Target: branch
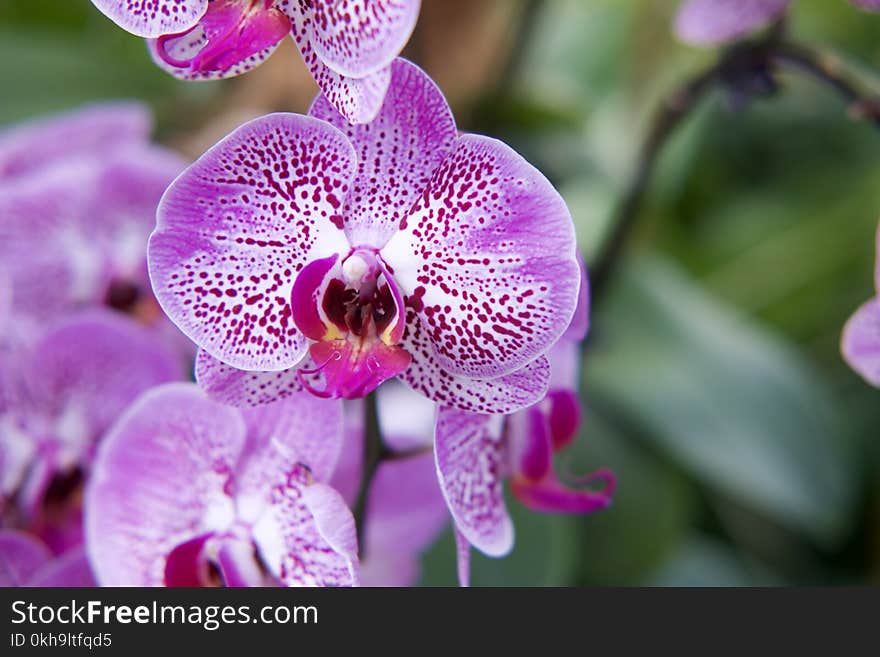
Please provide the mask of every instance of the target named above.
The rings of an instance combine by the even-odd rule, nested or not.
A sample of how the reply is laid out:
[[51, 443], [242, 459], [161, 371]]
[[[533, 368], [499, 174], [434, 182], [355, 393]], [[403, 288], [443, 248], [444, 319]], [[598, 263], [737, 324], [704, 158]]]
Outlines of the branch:
[[804, 46], [784, 40], [784, 29], [781, 24], [770, 30], [764, 39], [737, 44], [723, 53], [714, 65], [690, 80], [664, 102], [654, 116], [648, 135], [641, 148], [635, 169], [614, 214], [612, 231], [602, 252], [590, 268], [592, 297], [595, 303], [603, 296], [637, 220], [653, 170], [662, 151], [678, 127], [715, 87], [724, 87], [730, 92], [730, 99], [737, 105], [757, 94], [776, 91], [775, 75], [777, 66], [805, 74], [828, 87], [844, 100], [852, 117], [867, 120], [880, 129], [880, 99], [859, 89], [844, 73], [838, 61]]

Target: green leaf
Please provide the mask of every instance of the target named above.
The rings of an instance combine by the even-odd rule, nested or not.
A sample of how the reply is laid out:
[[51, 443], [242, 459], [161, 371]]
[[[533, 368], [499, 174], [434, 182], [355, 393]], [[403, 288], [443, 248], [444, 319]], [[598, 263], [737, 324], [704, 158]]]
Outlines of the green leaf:
[[638, 424], [646, 436], [712, 490], [730, 496], [821, 543], [834, 545], [847, 531], [854, 494], [854, 469], [844, 445], [844, 424], [833, 414], [834, 403], [823, 381], [794, 349], [695, 287], [685, 275], [658, 259], [647, 257], [622, 272], [618, 287], [611, 291], [605, 313], [600, 316], [586, 362], [586, 390], [619, 417]]

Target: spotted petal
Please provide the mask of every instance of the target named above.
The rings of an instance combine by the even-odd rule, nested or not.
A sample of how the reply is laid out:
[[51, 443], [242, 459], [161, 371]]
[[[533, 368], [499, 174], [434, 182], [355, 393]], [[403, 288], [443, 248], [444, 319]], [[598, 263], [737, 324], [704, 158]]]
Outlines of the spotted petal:
[[289, 299], [298, 272], [309, 261], [349, 250], [337, 215], [355, 172], [356, 154], [345, 136], [335, 128], [317, 119], [291, 114], [274, 114], [249, 122], [211, 148], [172, 184], [159, 205], [156, 230], [150, 240], [148, 256], [154, 291], [165, 312], [187, 336], [215, 358], [240, 369], [270, 371], [285, 370], [301, 360], [308, 346], [293, 324]]
[[412, 356], [411, 366], [401, 374], [400, 378], [415, 390], [422, 393], [436, 403], [469, 412], [492, 414], [507, 414], [529, 406], [541, 400], [547, 392], [551, 375], [549, 362], [544, 356], [540, 357], [511, 374], [494, 378], [471, 378], [451, 373], [445, 369], [435, 355], [417, 316], [410, 310], [407, 319], [407, 332], [404, 336], [402, 345]]
[[[286, 370], [267, 372], [242, 370], [229, 366], [211, 356], [205, 350], [199, 350], [196, 359], [195, 372], [196, 380], [211, 398], [222, 403], [242, 408], [256, 407], [286, 399], [303, 391], [304, 387], [298, 373], [300, 367], [311, 371], [315, 369], [313, 361], [307, 355], [298, 365]], [[324, 385], [319, 372], [308, 377], [312, 386], [319, 389]]]
[[85, 496], [85, 528], [87, 549], [99, 583], [104, 586], [160, 586], [164, 584], [165, 560], [171, 550], [187, 540], [226, 526], [233, 514], [224, 486], [233, 470], [245, 441], [245, 424], [237, 410], [208, 401], [195, 385], [171, 384], [151, 390], [129, 409], [103, 441]]
[[788, 7], [789, 0], [688, 0], [680, 7], [675, 20], [675, 33], [680, 40], [691, 45], [708, 46], [719, 44], [737, 39], [768, 24], [782, 15]]
[[102, 157], [121, 147], [145, 143], [148, 138], [152, 124], [149, 108], [139, 103], [131, 102], [108, 102], [88, 106], [66, 113], [33, 120], [0, 132], [0, 183], [25, 174], [45, 172], [46, 168], [63, 160], [79, 156]]
[[564, 201], [545, 177], [508, 146], [496, 140], [478, 135], [465, 135], [458, 138], [454, 152], [447, 157], [397, 233], [381, 252], [411, 307], [415, 308], [439, 364], [449, 372], [475, 378], [497, 377], [515, 372], [548, 350], [570, 324], [577, 302], [580, 283], [573, 224]]
[[253, 535], [263, 561], [271, 573], [280, 581], [289, 586], [349, 586], [358, 584], [357, 541], [354, 520], [341, 495], [325, 483], [312, 483], [307, 470], [299, 465], [290, 472], [285, 486], [273, 488], [270, 507], [253, 527]]
[[153, 37], [185, 31], [194, 26], [207, 9], [209, 0], [92, 0], [93, 4], [112, 21], [130, 33], [143, 37]]
[[344, 76], [360, 78], [387, 66], [402, 49], [411, 35], [418, 16], [420, 5], [420, 0], [312, 0], [312, 23], [310, 42], [318, 56], [330, 69]]
[[[324, 64], [311, 46], [309, 36], [311, 16], [298, 8], [288, 12], [291, 17], [292, 27], [292, 35], [309, 70], [327, 100], [351, 123], [367, 123], [374, 119], [381, 107], [391, 79], [391, 68], [388, 66], [361, 78], [345, 77], [334, 71]], [[291, 6], [299, 4], [292, 1]]]
[[434, 172], [453, 147], [456, 134], [454, 118], [439, 88], [420, 68], [402, 59], [396, 59], [391, 67], [391, 82], [380, 113], [369, 124], [351, 125], [323, 95], [317, 97], [310, 110], [310, 115], [328, 121], [347, 134], [358, 154], [358, 173], [345, 206], [345, 230], [352, 244], [368, 244], [380, 249], [397, 230], [400, 222], [429, 183]]
[[490, 556], [502, 557], [512, 549], [514, 537], [513, 526], [504, 502], [502, 487], [505, 453], [502, 440], [503, 417], [481, 415], [441, 408], [438, 417], [435, 439], [435, 458], [441, 488], [457, 528], [472, 545]]

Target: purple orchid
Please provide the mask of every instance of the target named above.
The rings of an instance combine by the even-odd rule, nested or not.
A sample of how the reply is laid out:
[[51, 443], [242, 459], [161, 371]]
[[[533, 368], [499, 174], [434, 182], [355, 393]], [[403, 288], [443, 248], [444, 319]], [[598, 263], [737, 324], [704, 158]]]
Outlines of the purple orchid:
[[877, 244], [877, 262], [875, 274], [875, 286], [878, 295], [858, 309], [848, 322], [843, 332], [842, 345], [842, 352], [845, 359], [851, 367], [873, 386], [880, 387], [880, 227], [878, 227]]
[[456, 535], [459, 551], [459, 580], [466, 586], [469, 578], [469, 549], [471, 544], [489, 556], [502, 557], [512, 549], [514, 540], [513, 526], [503, 498], [502, 481], [509, 478], [512, 493], [526, 507], [539, 512], [588, 513], [606, 508], [610, 505], [616, 484], [614, 474], [604, 468], [581, 479], [581, 484], [599, 480], [604, 484], [601, 490], [571, 489], [559, 481], [553, 466], [553, 455], [570, 444], [577, 435], [581, 420], [577, 391], [579, 351], [578, 344], [587, 334], [589, 300], [586, 273], [582, 268], [583, 277], [577, 311], [565, 335], [553, 348], [550, 355], [553, 373], [549, 392], [541, 402], [510, 416], [484, 415], [441, 407], [438, 414], [435, 437], [436, 468], [441, 487], [456, 526]]
[[93, 311], [62, 323], [47, 332], [29, 348], [3, 351], [1, 364], [3, 393], [0, 408], [0, 508], [4, 525], [26, 527], [58, 552], [77, 542], [80, 534], [78, 491], [91, 463], [98, 440], [120, 413], [143, 391], [155, 385], [181, 378], [182, 372], [177, 354], [151, 331], [116, 313]]
[[[712, 46], [736, 40], [781, 18], [788, 9], [791, 0], [686, 0], [680, 7], [675, 20], [675, 33], [680, 40], [691, 45], [704, 46]], [[880, 11], [880, 0], [850, 0], [853, 5], [868, 11]]]
[[390, 65], [409, 39], [418, 17], [421, 0], [92, 0], [96, 7], [117, 24], [133, 34], [148, 38], [151, 54], [158, 65], [178, 78], [193, 80], [217, 79], [242, 74], [268, 58], [287, 34], [292, 36], [319, 87], [340, 113], [353, 123], [370, 122], [381, 107], [391, 76]]
[[103, 585], [180, 586], [231, 585], [356, 585], [358, 581], [357, 542], [353, 518], [341, 495], [327, 484], [341, 450], [343, 435], [342, 403], [303, 395], [258, 409], [241, 411], [209, 400], [194, 384], [168, 384], [144, 394], [117, 423], [102, 443], [85, 499], [86, 546], [98, 580]]
[[8, 309], [13, 316], [7, 323], [7, 339], [14, 341], [37, 338], [45, 326], [83, 308], [108, 305], [158, 325], [161, 316], [149, 291], [145, 252], [146, 242], [155, 222], [155, 209], [165, 188], [184, 166], [176, 154], [149, 144], [150, 118], [146, 108], [136, 104], [119, 103], [101, 105], [17, 126], [0, 133], [0, 256], [11, 297]]
[[0, 530], [0, 587], [94, 587], [95, 583], [87, 558], [82, 550], [76, 549], [56, 558], [46, 545], [30, 534], [14, 530]]
[[262, 403], [304, 388], [324, 397], [360, 398], [395, 375], [436, 402], [459, 409], [487, 413], [508, 413], [541, 400], [547, 389], [550, 368], [544, 354], [565, 331], [575, 309], [579, 284], [573, 224], [564, 202], [549, 182], [506, 144], [486, 137], [457, 133], [452, 114], [436, 85], [415, 65], [399, 59], [393, 64], [390, 91], [375, 121], [353, 127], [320, 96], [307, 116], [273, 114], [247, 123], [213, 147], [173, 183], [159, 205], [157, 226], [149, 245], [150, 272], [156, 297], [169, 317], [201, 348], [196, 377], [205, 389], [222, 401], [239, 405]]

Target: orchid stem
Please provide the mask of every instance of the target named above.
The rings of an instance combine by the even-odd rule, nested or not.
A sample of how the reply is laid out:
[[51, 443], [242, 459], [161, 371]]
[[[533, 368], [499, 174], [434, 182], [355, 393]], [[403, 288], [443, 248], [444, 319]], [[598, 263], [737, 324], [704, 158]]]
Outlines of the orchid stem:
[[687, 82], [665, 100], [655, 114], [647, 136], [641, 147], [635, 169], [614, 214], [612, 231], [603, 250], [591, 266], [591, 291], [594, 304], [603, 296], [617, 268], [622, 254], [636, 225], [653, 171], [664, 148], [681, 124], [715, 88], [727, 85], [738, 72], [763, 66], [772, 73], [779, 67], [805, 74], [828, 87], [844, 100], [853, 118], [867, 120], [880, 129], [880, 100], [876, 95], [865, 93], [849, 80], [838, 61], [807, 46], [787, 41], [784, 37], [784, 24], [780, 24], [768, 31], [766, 38], [738, 44], [722, 53], [716, 63]]
[[367, 518], [367, 502], [371, 485], [376, 472], [383, 459], [385, 451], [381, 436], [378, 414], [376, 393], [372, 392], [365, 399], [365, 435], [361, 479], [353, 511], [356, 525], [361, 560], [365, 555], [365, 542]]

